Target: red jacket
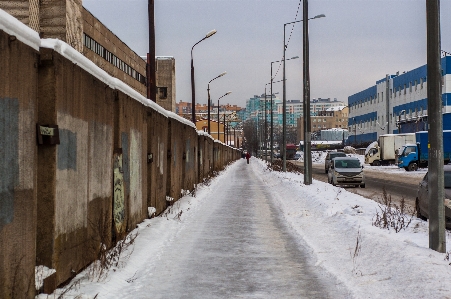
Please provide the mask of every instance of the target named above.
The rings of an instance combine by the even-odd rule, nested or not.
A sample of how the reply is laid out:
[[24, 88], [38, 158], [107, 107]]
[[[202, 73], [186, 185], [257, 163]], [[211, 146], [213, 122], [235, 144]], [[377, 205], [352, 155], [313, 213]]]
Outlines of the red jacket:
[[252, 156], [248, 153], [250, 152], [246, 153], [246, 159], [248, 159]]

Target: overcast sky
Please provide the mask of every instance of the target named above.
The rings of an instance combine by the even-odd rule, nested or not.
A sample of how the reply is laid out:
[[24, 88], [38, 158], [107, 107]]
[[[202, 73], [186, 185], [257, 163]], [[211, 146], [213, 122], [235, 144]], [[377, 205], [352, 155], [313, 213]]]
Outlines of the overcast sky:
[[[156, 56], [173, 56], [176, 61], [176, 101], [191, 101], [190, 70], [190, 55], [192, 46], [213, 29], [217, 30], [216, 34], [200, 43], [194, 49], [196, 97], [198, 103], [207, 103], [207, 86], [209, 81], [224, 71], [227, 75], [211, 82], [211, 97], [214, 102], [229, 90], [233, 92], [220, 101], [245, 107], [245, 101], [255, 95], [264, 94], [266, 85], [268, 95], [271, 76], [271, 62], [281, 60], [283, 56], [283, 24], [302, 19], [302, 3], [298, 0], [155, 0]], [[373, 85], [387, 74], [412, 70], [426, 63], [426, 0], [309, 0], [309, 18], [322, 13], [327, 17], [309, 21], [311, 94], [311, 98], [334, 98], [347, 103], [347, 97]], [[83, 0], [83, 5], [138, 54], [145, 55], [148, 51], [148, 29], [147, 0]], [[296, 23], [285, 57], [299, 56], [301, 58], [286, 62], [287, 100], [302, 99], [302, 23]], [[451, 53], [451, 0], [441, 0], [441, 13], [442, 49]], [[275, 83], [272, 91], [282, 93], [282, 83]], [[282, 80], [281, 68], [273, 81]], [[273, 75], [277, 72], [279, 64], [273, 62]], [[292, 27], [287, 25], [286, 34], [288, 40]]]

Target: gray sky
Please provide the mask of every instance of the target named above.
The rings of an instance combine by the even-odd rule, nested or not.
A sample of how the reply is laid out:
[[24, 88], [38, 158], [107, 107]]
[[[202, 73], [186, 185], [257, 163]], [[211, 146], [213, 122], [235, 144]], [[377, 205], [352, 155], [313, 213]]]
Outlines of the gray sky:
[[[174, 56], [176, 61], [176, 91], [177, 101], [191, 101], [190, 70], [190, 55], [192, 46], [213, 29], [217, 30], [216, 34], [197, 45], [193, 50], [197, 103], [207, 103], [207, 86], [209, 81], [224, 71], [228, 74], [210, 83], [212, 101], [216, 102], [218, 98], [230, 90], [231, 94], [220, 100], [227, 103], [243, 106], [248, 98], [265, 93], [265, 84], [270, 82], [271, 62], [281, 60], [283, 53], [283, 24], [302, 19], [302, 3], [298, 0], [155, 0], [156, 56]], [[311, 98], [334, 98], [347, 102], [348, 96], [367, 88], [386, 75], [411, 70], [426, 63], [426, 0], [309, 0], [309, 17], [325, 13], [325, 18], [309, 21], [311, 94]], [[145, 55], [148, 51], [148, 29], [147, 0], [83, 0], [83, 5], [138, 54]], [[287, 59], [296, 55], [301, 58], [286, 62], [287, 100], [302, 99], [302, 23], [296, 23], [286, 54]], [[441, 11], [442, 49], [451, 53], [451, 0], [441, 0]], [[282, 83], [275, 83], [272, 91], [282, 93]], [[273, 81], [282, 80], [281, 68]], [[292, 27], [287, 26], [286, 35], [288, 40]], [[274, 76], [280, 64], [273, 63]], [[296, 13], [299, 6], [299, 12], [296, 19]]]

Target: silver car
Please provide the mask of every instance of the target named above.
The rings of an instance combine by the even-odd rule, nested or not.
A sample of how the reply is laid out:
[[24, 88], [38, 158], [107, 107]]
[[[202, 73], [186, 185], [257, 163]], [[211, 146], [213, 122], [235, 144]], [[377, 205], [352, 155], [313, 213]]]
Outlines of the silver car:
[[365, 188], [365, 182], [363, 170], [363, 167], [360, 163], [360, 159], [353, 157], [336, 157], [332, 159], [331, 165], [328, 172], [328, 182], [335, 186], [338, 185], [345, 185], [360, 186], [361, 188]]
[[328, 152], [325, 159], [325, 173], [327, 174], [331, 164], [332, 159], [336, 157], [346, 157], [346, 154], [342, 152]]
[[[415, 206], [416, 213], [418, 218], [425, 220], [429, 218], [428, 211], [428, 172], [426, 174], [419, 185]], [[445, 218], [446, 228], [451, 229], [451, 165], [444, 165], [444, 171], [445, 205]]]

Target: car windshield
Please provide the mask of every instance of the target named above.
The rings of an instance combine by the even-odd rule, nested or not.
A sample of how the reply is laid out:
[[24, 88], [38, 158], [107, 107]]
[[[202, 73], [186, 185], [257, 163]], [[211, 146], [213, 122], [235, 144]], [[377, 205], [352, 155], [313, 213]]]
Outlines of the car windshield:
[[332, 159], [338, 157], [346, 157], [346, 154], [342, 153], [331, 153], [330, 155], [330, 159]]
[[360, 161], [356, 160], [343, 160], [335, 159], [335, 168], [360, 168]]

